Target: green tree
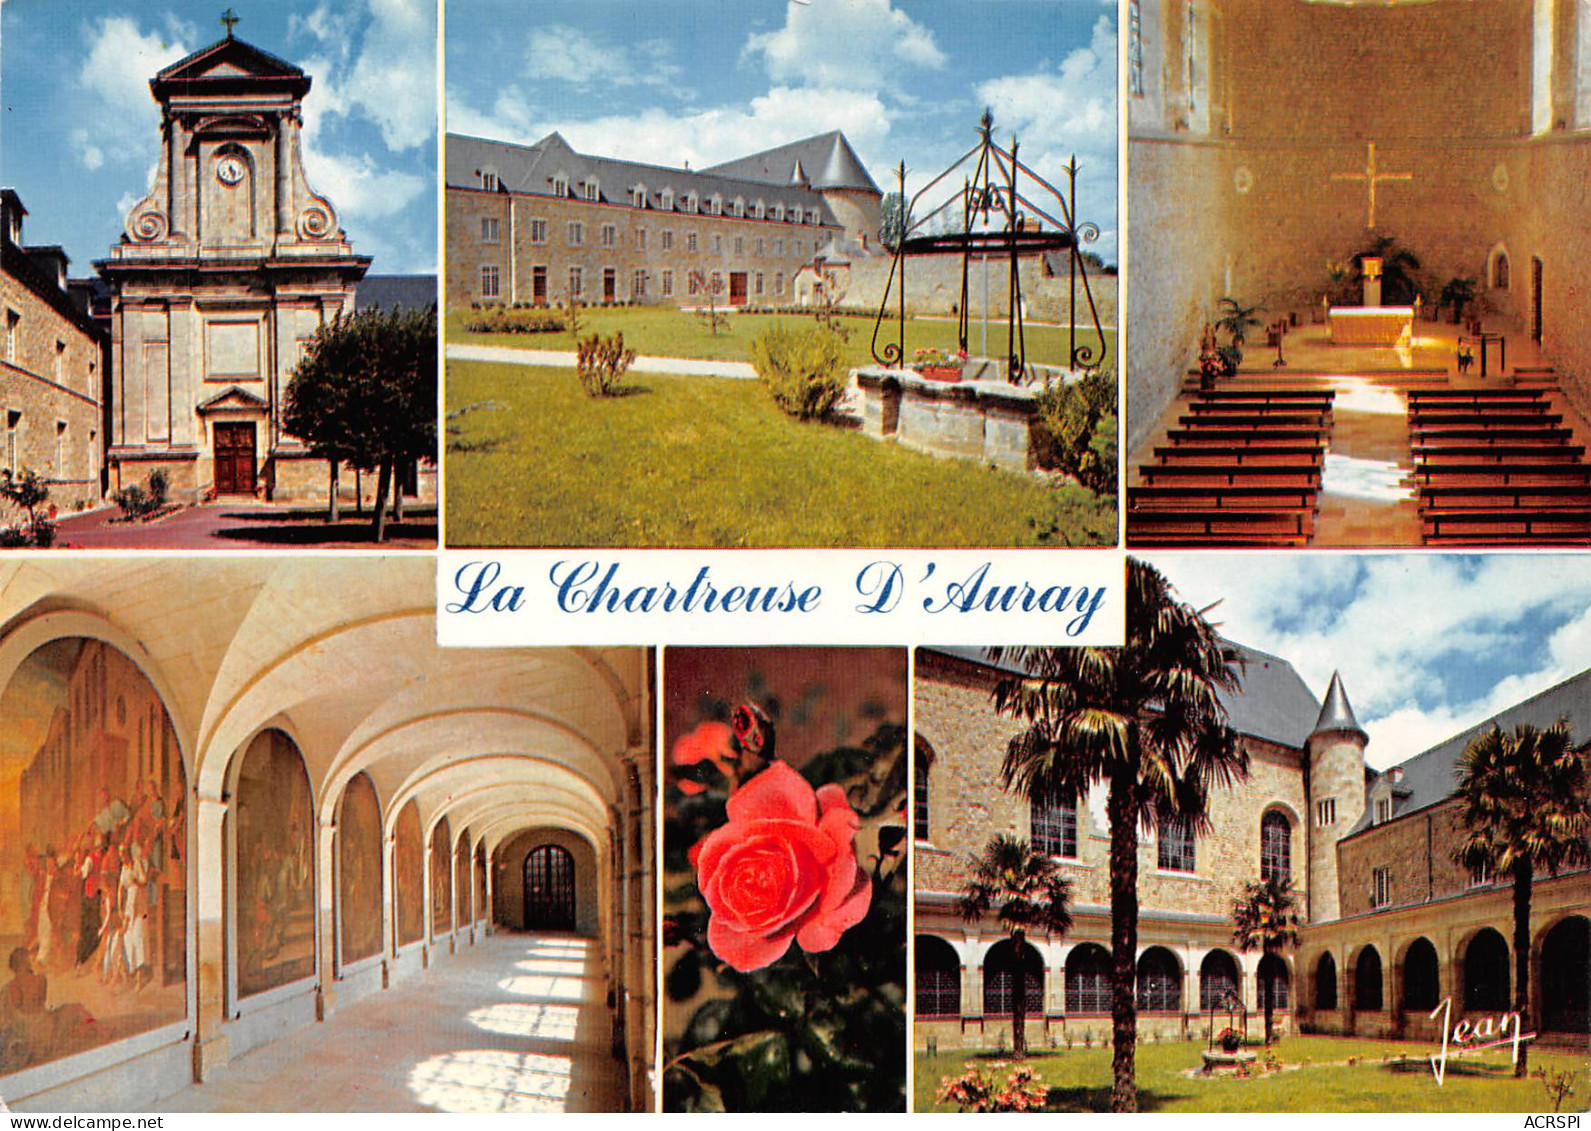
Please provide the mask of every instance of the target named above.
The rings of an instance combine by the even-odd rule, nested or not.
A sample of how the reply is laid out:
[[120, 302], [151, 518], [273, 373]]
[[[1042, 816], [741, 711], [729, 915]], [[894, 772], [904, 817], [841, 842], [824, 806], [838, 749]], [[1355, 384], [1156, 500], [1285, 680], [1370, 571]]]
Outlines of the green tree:
[[[1299, 922], [1296, 912], [1296, 896], [1289, 878], [1273, 873], [1268, 879], [1247, 882], [1243, 894], [1235, 899], [1232, 908], [1234, 944], [1244, 953], [1258, 947], [1264, 955], [1272, 955], [1285, 946], [1298, 944]], [[1274, 1040], [1274, 1006], [1272, 994], [1264, 994], [1265, 1043], [1268, 1047]]]
[[1032, 850], [1028, 841], [999, 833], [990, 840], [982, 852], [971, 857], [971, 874], [960, 896], [959, 909], [963, 919], [976, 923], [992, 913], [1013, 943], [1015, 962], [1011, 999], [1013, 1051], [1016, 1060], [1026, 1057], [1025, 1016], [1028, 1010], [1026, 978], [1022, 958], [1028, 931], [1040, 931], [1056, 937], [1064, 934], [1073, 925], [1070, 911], [1071, 885], [1050, 856]]
[[1248, 777], [1248, 758], [1216, 694], [1240, 686], [1233, 655], [1202, 615], [1174, 598], [1164, 577], [1149, 564], [1128, 558], [1123, 648], [1028, 647], [991, 650], [991, 659], [1010, 658], [1028, 674], [1001, 679], [993, 692], [994, 707], [1025, 725], [1010, 741], [1001, 770], [1002, 784], [1032, 798], [1085, 795], [1091, 786], [1103, 783], [1108, 791], [1112, 936], [1113, 1111], [1137, 1111], [1135, 1068], [1136, 1027], [1137, 885], [1139, 831], [1167, 818], [1186, 818], [1198, 832], [1209, 829], [1208, 798], [1211, 787], [1228, 787]]
[[[1515, 961], [1515, 1007], [1523, 1025], [1530, 1023], [1530, 912], [1534, 875], [1539, 869], [1555, 876], [1562, 867], [1587, 864], [1591, 822], [1591, 802], [1588, 797], [1585, 750], [1576, 748], [1566, 717], [1545, 729], [1522, 723], [1506, 734], [1496, 725], [1470, 742], [1459, 761], [1457, 800], [1467, 835], [1452, 855], [1455, 861], [1473, 870], [1513, 876], [1513, 949]], [[1527, 1075], [1527, 1046], [1521, 1043], [1514, 1073], [1518, 1078]]]
[[47, 482], [33, 469], [25, 469], [17, 476], [9, 468], [0, 470], [0, 499], [26, 511], [27, 521], [11, 530], [3, 532], [6, 546], [12, 545], [48, 547], [54, 543], [55, 525], [50, 518], [40, 515], [38, 511], [48, 500], [50, 492]]
[[883, 197], [880, 215], [879, 239], [884, 248], [892, 253], [896, 251], [908, 232], [909, 220], [905, 198], [899, 192], [889, 192]]
[[[330, 517], [338, 520], [338, 463], [345, 463], [361, 471], [379, 473], [373, 525], [377, 542], [385, 540], [387, 494], [401, 465], [435, 456], [437, 405], [437, 337], [435, 305], [420, 309], [371, 310], [340, 316], [320, 328], [292, 377], [285, 397], [284, 427], [330, 464]], [[402, 519], [401, 487], [394, 494], [395, 517]]]

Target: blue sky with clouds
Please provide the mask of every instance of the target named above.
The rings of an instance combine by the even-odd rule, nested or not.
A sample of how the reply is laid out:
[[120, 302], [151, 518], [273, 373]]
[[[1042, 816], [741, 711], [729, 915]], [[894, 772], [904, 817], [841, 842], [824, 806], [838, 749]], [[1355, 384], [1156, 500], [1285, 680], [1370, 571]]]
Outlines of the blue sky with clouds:
[[[220, 39], [223, 0], [170, 0], [110, 5], [98, 0], [5, 0], [0, 6], [0, 183], [16, 188], [29, 211], [25, 238], [32, 243], [62, 243], [73, 259], [73, 275], [85, 275], [121, 236], [126, 209], [146, 192], [159, 151], [159, 111], [149, 92], [148, 79], [164, 66]], [[357, 251], [375, 256], [374, 273], [432, 272], [436, 267], [436, 13], [434, 0], [230, 1], [240, 18], [236, 36], [306, 69], [314, 83], [305, 103], [305, 164], [311, 184], [332, 200]]]
[[1591, 666], [1591, 573], [1584, 557], [1546, 554], [1204, 554], [1145, 554], [1176, 586], [1179, 596], [1199, 608], [1220, 602], [1208, 615], [1232, 639], [1289, 660], [1319, 699], [1333, 671], [1340, 669], [1355, 712], [1371, 738], [1366, 759], [1378, 769], [1400, 762]]
[[701, 0], [590, 0], [574, 5], [528, 5], [522, 0], [449, 0], [447, 7], [447, 130], [513, 141], [533, 141], [556, 129], [580, 151], [664, 165], [702, 167], [836, 128], [843, 130], [880, 186], [888, 191], [896, 163], [905, 159], [913, 192], [974, 144], [980, 111], [991, 105], [1002, 144], [1016, 131], [1024, 160], [1052, 181], [1073, 152], [1082, 166], [1079, 213], [1103, 230], [1094, 250], [1116, 262], [1116, 0], [740, 0], [734, 4]]

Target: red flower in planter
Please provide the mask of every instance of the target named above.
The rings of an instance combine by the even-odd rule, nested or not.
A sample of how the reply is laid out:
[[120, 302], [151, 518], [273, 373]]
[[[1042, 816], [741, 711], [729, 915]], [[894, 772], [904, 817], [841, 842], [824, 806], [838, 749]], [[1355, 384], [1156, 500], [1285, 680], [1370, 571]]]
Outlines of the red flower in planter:
[[870, 907], [871, 883], [855, 858], [854, 838], [859, 822], [839, 786], [830, 783], [816, 790], [786, 763], [776, 762], [732, 795], [727, 804], [729, 822], [706, 837], [693, 851], [699, 888], [711, 911], [707, 942], [716, 955], [742, 972], [763, 968], [783, 956], [793, 940], [809, 953], [831, 949], [846, 930], [860, 922]]
[[[708, 759], [716, 764], [726, 777], [730, 776], [736, 755], [732, 742], [733, 732], [730, 726], [720, 722], [704, 722], [688, 734], [677, 740], [672, 751], [672, 761], [677, 766], [689, 766]], [[682, 792], [689, 795], [703, 792], [707, 788], [702, 783], [682, 778], [677, 783]]]

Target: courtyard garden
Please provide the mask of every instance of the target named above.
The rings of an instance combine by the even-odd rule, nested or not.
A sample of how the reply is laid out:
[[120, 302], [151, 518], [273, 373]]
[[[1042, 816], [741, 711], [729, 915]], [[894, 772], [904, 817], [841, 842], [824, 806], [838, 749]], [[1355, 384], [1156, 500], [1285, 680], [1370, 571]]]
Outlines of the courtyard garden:
[[[587, 397], [574, 369], [452, 361], [447, 367], [447, 541], [456, 546], [778, 547], [783, 546], [1093, 546], [1115, 544], [1117, 521], [1114, 499], [1078, 486], [934, 457], [877, 441], [834, 422], [794, 419], [781, 412], [758, 381], [632, 373], [621, 396]], [[650, 321], [664, 312], [636, 309], [591, 314], [590, 332], [624, 331], [624, 344], [640, 352], [685, 351], [696, 357], [712, 356], [693, 339], [666, 336], [694, 322], [671, 310], [666, 332]], [[524, 347], [572, 348], [573, 343], [539, 340], [549, 335], [505, 335]], [[750, 330], [739, 329], [736, 349], [749, 353]]]
[[[1507, 1048], [1448, 1060], [1444, 1085], [1437, 1087], [1428, 1059], [1434, 1050], [1428, 1043], [1295, 1035], [1278, 1040], [1269, 1050], [1279, 1067], [1263, 1068], [1267, 1050], [1255, 1045], [1261, 1065], [1250, 1078], [1189, 1076], [1200, 1064], [1203, 1041], [1140, 1042], [1135, 1055], [1140, 1110], [1147, 1112], [1537, 1112], [1554, 1110], [1555, 1104], [1540, 1076], [1514, 1077]], [[1112, 1077], [1109, 1023], [1086, 1045], [1055, 1049], [1035, 1045], [1023, 1065], [1033, 1072], [1047, 1111], [1109, 1111]], [[973, 1067], [1002, 1086], [1015, 1067], [1007, 1050], [916, 1053], [914, 1065], [915, 1111], [957, 1111], [956, 1105], [938, 1100], [944, 1080], [962, 1077]], [[1567, 1072], [1572, 1090], [1561, 1102], [1563, 1112], [1584, 1110], [1591, 1087], [1591, 1068], [1582, 1052], [1533, 1046], [1528, 1060], [1533, 1073], [1544, 1068], [1550, 1079]]]

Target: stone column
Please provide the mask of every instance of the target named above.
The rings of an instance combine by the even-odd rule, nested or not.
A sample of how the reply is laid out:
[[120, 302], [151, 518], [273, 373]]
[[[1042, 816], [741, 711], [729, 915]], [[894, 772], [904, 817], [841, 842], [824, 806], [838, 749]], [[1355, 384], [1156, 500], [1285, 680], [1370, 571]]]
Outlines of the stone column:
[[317, 1020], [325, 1021], [335, 1012], [337, 995], [335, 987], [338, 928], [336, 910], [336, 824], [331, 823], [318, 825], [316, 882], [319, 923], [319, 943], [317, 957], [318, 980], [316, 1006]]
[[274, 195], [275, 231], [278, 243], [291, 240], [293, 232], [291, 198], [291, 148], [288, 142], [288, 132], [292, 127], [291, 114], [284, 114], [277, 120], [273, 151], [275, 191]]
[[495, 931], [495, 892], [494, 875], [491, 854], [487, 853], [484, 861], [485, 871], [485, 933], [489, 938]]
[[631, 1110], [641, 1110], [647, 1106], [647, 1071], [650, 1058], [646, 1044], [647, 1016], [652, 1007], [645, 956], [649, 950], [646, 932], [648, 876], [643, 846], [647, 838], [643, 833], [645, 814], [644, 779], [637, 761], [625, 758], [628, 793], [625, 824], [628, 909], [625, 1040], [628, 1063]]
[[642, 866], [640, 955], [642, 968], [643, 1007], [641, 1014], [641, 1047], [632, 1051], [632, 1060], [638, 1067], [642, 1088], [637, 1105], [638, 1111], [650, 1111], [653, 1105], [653, 1051], [656, 1043], [658, 1002], [657, 959], [660, 931], [657, 917], [658, 871], [655, 819], [656, 805], [655, 763], [649, 749], [635, 752], [640, 784], [639, 824], [640, 856]]
[[210, 869], [193, 869], [197, 900], [197, 1021], [193, 1054], [195, 1082], [207, 1082], [229, 1063], [229, 1045], [224, 1030], [226, 1015], [225, 909], [223, 871], [226, 867], [224, 828], [228, 805], [222, 800], [195, 796], [195, 842], [191, 859], [210, 863]]
[[1054, 1015], [1062, 1015], [1066, 1014], [1065, 995], [1065, 965], [1074, 944], [1052, 943], [1045, 948], [1053, 962], [1047, 983], [1047, 1013]]

